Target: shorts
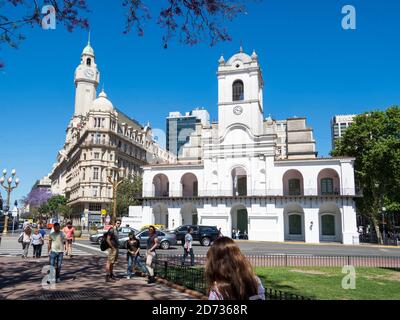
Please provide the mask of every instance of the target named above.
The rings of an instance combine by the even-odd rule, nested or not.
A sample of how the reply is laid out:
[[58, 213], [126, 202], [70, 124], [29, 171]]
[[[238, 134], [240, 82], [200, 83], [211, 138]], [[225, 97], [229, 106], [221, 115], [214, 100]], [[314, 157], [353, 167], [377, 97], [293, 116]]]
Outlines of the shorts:
[[114, 248], [109, 248], [108, 251], [108, 261], [112, 264], [116, 263], [116, 262], [118, 259], [118, 249]]

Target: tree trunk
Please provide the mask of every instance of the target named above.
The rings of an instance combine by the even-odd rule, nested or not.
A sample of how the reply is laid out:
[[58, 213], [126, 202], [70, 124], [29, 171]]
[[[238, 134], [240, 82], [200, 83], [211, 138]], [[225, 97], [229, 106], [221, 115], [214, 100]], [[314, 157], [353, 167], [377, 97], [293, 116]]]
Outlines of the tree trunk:
[[371, 219], [374, 225], [376, 233], [378, 239], [378, 243], [382, 245], [383, 243], [382, 233], [381, 232], [379, 227], [379, 223], [377, 219], [373, 216], [372, 215]]

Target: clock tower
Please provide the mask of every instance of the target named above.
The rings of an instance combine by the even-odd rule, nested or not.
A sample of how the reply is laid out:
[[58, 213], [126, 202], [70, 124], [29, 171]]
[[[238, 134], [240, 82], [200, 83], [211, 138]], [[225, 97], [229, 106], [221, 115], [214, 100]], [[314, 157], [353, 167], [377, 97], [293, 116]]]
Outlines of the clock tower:
[[84, 115], [88, 112], [92, 101], [96, 99], [96, 93], [97, 87], [99, 83], [100, 77], [99, 71], [95, 62], [95, 58], [94, 51], [90, 44], [90, 35], [89, 40], [87, 45], [84, 49], [81, 55], [81, 62], [75, 71], [75, 75], [74, 79], [76, 88], [75, 105], [75, 109], [74, 116]]
[[263, 95], [262, 97], [263, 81], [261, 71], [258, 61], [258, 57], [255, 52], [250, 56], [244, 52], [241, 46], [239, 52], [233, 56], [227, 61], [221, 56], [217, 73], [218, 77], [218, 128], [220, 137], [224, 135], [230, 126], [237, 124], [246, 126], [255, 135], [259, 135], [263, 134]]

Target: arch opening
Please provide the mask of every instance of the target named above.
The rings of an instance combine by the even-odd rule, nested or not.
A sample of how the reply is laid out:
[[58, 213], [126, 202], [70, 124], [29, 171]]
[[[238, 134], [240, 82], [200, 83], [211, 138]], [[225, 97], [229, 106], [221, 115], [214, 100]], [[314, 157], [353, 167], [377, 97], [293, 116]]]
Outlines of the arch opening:
[[163, 197], [168, 197], [169, 195], [169, 181], [167, 176], [163, 174], [158, 174], [153, 178], [154, 196]]

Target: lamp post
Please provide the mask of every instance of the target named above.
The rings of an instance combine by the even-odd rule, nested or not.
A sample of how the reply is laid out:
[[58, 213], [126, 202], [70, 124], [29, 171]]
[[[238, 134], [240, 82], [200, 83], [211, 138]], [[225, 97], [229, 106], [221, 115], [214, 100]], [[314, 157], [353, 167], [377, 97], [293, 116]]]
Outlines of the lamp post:
[[385, 222], [384, 218], [385, 218], [386, 207], [382, 207], [382, 222], [383, 238], [383, 243], [385, 244], [386, 237], [385, 234], [386, 229]]
[[[6, 180], [7, 171], [5, 168], [2, 173], [3, 175], [0, 179], [0, 183], [2, 187], [6, 190], [7, 194], [6, 206], [3, 208], [4, 216], [5, 216], [4, 221], [3, 235], [6, 235], [8, 232], [8, 213], [10, 206], [10, 197], [12, 190], [14, 190], [18, 185], [20, 181], [19, 178], [15, 178], [16, 174], [16, 170], [14, 168], [11, 172], [11, 176], [7, 179]], [[13, 184], [14, 181], [14, 186]]]
[[111, 169], [107, 170], [107, 176], [108, 182], [112, 185], [113, 191], [113, 215], [114, 221], [116, 217], [117, 205], [117, 189], [119, 185], [123, 182], [123, 168], [119, 168], [117, 172], [117, 174], [113, 174], [115, 171]]

